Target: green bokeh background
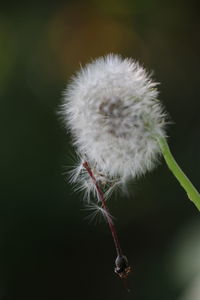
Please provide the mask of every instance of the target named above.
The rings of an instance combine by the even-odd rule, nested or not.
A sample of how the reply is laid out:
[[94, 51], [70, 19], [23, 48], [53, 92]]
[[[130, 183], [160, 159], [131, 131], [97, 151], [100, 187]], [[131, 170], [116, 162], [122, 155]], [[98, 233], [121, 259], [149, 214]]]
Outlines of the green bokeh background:
[[[113, 272], [115, 256], [114, 246], [107, 225], [103, 222], [96, 224], [86, 221], [87, 211], [83, 210], [82, 194], [74, 193], [73, 188], [67, 181], [66, 172], [73, 163], [73, 151], [70, 140], [56, 113], [61, 102], [62, 94], [71, 75], [83, 64], [96, 57], [112, 52], [137, 59], [149, 70], [154, 70], [154, 78], [160, 82], [160, 96], [173, 122], [168, 129], [170, 147], [177, 160], [199, 190], [200, 142], [200, 120], [199, 116], [200, 102], [199, 76], [200, 64], [200, 27], [199, 12], [195, 1], [103, 0], [78, 1], [33, 2], [8, 2], [1, 5], [0, 16], [0, 72], [1, 130], [0, 219], [0, 299], [6, 300], [25, 299], [91, 299], [180, 300], [191, 285], [194, 277], [200, 273], [200, 268], [188, 275], [190, 267], [190, 250], [182, 263], [176, 263], [183, 244], [187, 245], [189, 227], [196, 235], [190, 249], [196, 249], [200, 231], [200, 224], [198, 212], [168, 170], [163, 161], [157, 169], [139, 180], [129, 183], [129, 195], [115, 194], [108, 204], [115, 218], [122, 246], [134, 270], [128, 282], [132, 292], [128, 295], [120, 281]], [[200, 261], [200, 252], [194, 258], [196, 262]], [[182, 269], [185, 274], [184, 280], [181, 279]], [[184, 268], [185, 260], [188, 264], [188, 268]]]

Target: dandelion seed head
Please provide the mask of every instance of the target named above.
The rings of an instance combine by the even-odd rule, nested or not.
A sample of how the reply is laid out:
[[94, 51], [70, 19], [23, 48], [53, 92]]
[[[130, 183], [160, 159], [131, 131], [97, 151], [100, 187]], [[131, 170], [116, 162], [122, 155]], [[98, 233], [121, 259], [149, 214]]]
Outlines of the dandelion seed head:
[[[155, 139], [155, 135], [165, 136], [165, 123], [166, 115], [158, 98], [157, 83], [152, 81], [151, 76], [135, 61], [131, 59], [124, 59], [117, 55], [110, 54], [104, 57], [99, 58], [88, 64], [76, 74], [67, 88], [64, 94], [64, 101], [62, 107], [62, 112], [66, 125], [71, 130], [74, 144], [80, 156], [85, 156], [97, 174], [101, 174], [108, 181], [116, 178], [120, 178], [120, 183], [126, 182], [127, 179], [136, 177], [153, 168], [160, 152], [159, 147]], [[85, 182], [88, 182], [85, 176]]]

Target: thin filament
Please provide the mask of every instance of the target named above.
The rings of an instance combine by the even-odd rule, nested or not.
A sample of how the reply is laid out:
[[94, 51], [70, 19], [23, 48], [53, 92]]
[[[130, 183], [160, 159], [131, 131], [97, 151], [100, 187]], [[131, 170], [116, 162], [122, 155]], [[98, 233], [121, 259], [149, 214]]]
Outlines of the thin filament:
[[[109, 210], [106, 204], [106, 202], [103, 191], [101, 189], [87, 161], [86, 160], [83, 164], [84, 167], [88, 173], [92, 180], [95, 186], [100, 200], [102, 204], [102, 206], [105, 211], [107, 216], [109, 216], [110, 215]], [[108, 217], [106, 217], [110, 230], [112, 235], [116, 250], [118, 256], [121, 256], [122, 254], [122, 252], [118, 237], [114, 224], [110, 218]]]

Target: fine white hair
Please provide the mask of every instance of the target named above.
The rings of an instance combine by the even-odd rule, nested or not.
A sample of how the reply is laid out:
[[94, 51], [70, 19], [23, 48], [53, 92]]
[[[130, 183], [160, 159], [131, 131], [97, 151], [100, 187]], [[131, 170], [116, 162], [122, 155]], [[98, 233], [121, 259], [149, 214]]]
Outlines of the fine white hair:
[[158, 98], [157, 83], [152, 81], [151, 76], [135, 61], [131, 59], [124, 59], [118, 55], [111, 54], [97, 59], [88, 64], [83, 68], [74, 76], [64, 92], [64, 98], [62, 106], [62, 113], [66, 126], [71, 132], [73, 138], [73, 142], [79, 157], [88, 161], [92, 170], [95, 170], [97, 177], [101, 177], [111, 183], [114, 179], [118, 182], [125, 183], [127, 179], [137, 177], [153, 168], [160, 152], [159, 146], [155, 138], [158, 135], [165, 138], [165, 123], [166, 115]]

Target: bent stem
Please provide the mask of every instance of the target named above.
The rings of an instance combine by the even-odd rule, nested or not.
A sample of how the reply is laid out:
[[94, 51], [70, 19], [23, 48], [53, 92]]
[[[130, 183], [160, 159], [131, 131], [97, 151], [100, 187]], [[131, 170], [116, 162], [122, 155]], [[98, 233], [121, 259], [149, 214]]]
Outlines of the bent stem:
[[158, 136], [157, 135], [157, 140], [158, 142], [163, 155], [168, 167], [179, 182], [180, 184], [186, 192], [188, 196], [188, 198], [192, 201], [199, 211], [200, 211], [200, 195], [199, 193], [188, 178], [181, 169], [174, 158], [171, 152], [167, 142], [165, 138]]

